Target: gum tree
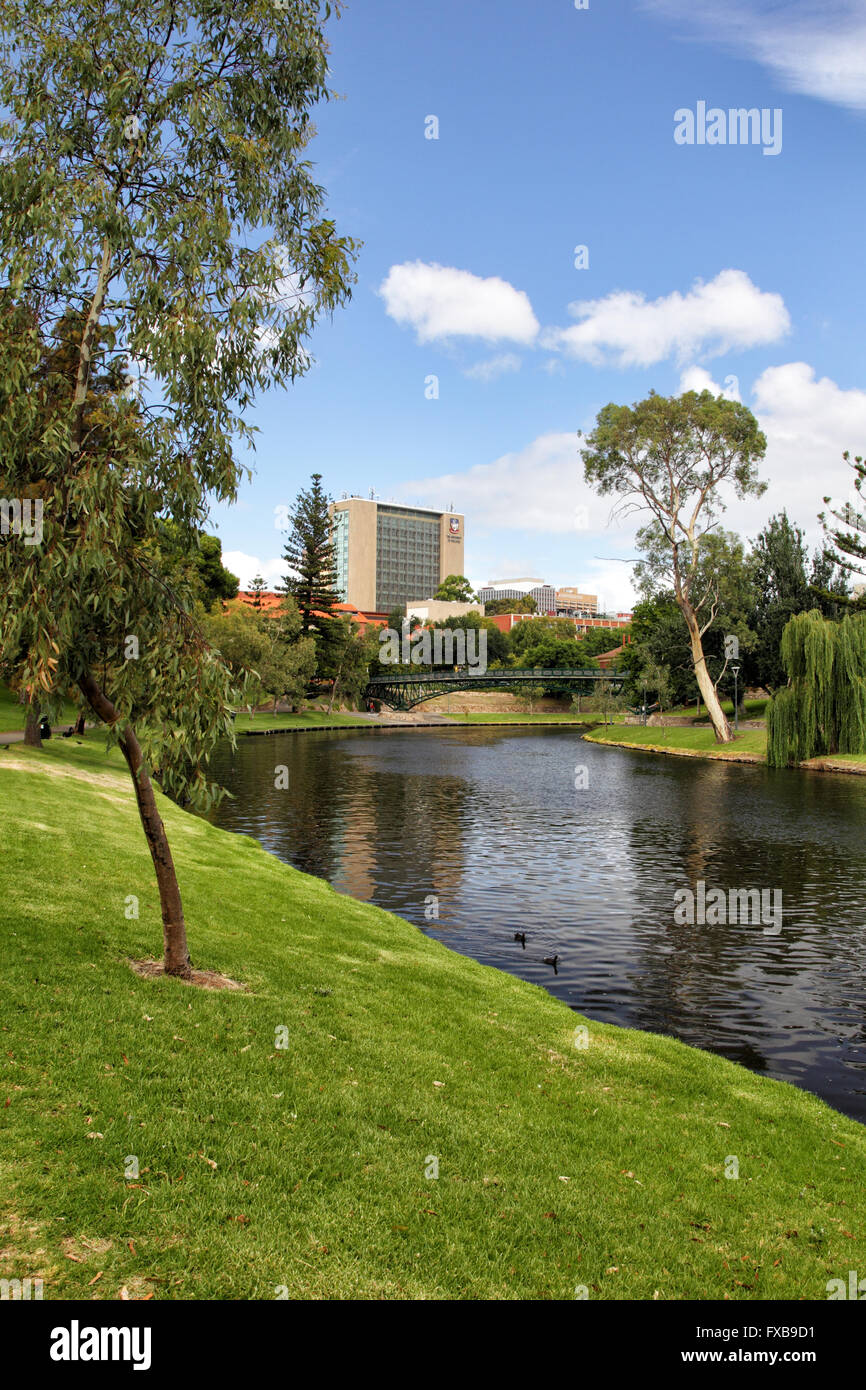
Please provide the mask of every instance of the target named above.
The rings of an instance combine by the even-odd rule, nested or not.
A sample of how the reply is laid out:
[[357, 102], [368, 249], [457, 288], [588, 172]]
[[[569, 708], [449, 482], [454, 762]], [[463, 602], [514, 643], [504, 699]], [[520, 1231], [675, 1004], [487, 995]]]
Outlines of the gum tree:
[[718, 612], [719, 591], [712, 581], [702, 582], [700, 553], [724, 509], [723, 488], [730, 488], [738, 498], [760, 495], [767, 487], [757, 476], [757, 466], [766, 451], [766, 440], [750, 410], [742, 404], [705, 391], [667, 398], [654, 393], [632, 407], [609, 404], [602, 409], [582, 451], [586, 481], [602, 495], [615, 495], [618, 513], [649, 512], [650, 520], [637, 537], [655, 570], [663, 561], [674, 597], [685, 622], [695, 677], [719, 743], [730, 742], [734, 738], [707, 667], [702, 639]]
[[156, 769], [164, 790], [206, 804], [215, 793], [206, 780], [206, 758], [228, 728], [232, 676], [195, 627], [193, 594], [175, 583], [159, 542], [167, 522], [194, 547], [210, 499], [233, 501], [242, 473], [236, 447], [255, 442], [247, 414], [260, 390], [290, 382], [310, 365], [304, 344], [317, 320], [349, 297], [354, 245], [337, 234], [305, 156], [314, 105], [329, 97], [324, 24], [334, 7], [316, 0], [72, 0], [61, 7], [27, 0], [0, 0], [0, 310], [0, 495], [39, 502], [44, 517], [41, 543], [25, 547], [14, 534], [0, 542], [0, 654], [18, 683], [50, 708], [72, 684], [103, 723], [128, 764], [160, 892], [166, 973], [188, 978], [191, 971], [180, 891], [150, 775]]

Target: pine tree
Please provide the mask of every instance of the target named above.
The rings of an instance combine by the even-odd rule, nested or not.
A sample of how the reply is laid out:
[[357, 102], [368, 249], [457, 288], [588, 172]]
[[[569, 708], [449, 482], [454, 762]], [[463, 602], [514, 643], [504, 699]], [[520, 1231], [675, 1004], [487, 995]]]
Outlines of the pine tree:
[[301, 633], [306, 636], [311, 630], [322, 633], [324, 622], [335, 619], [334, 608], [340, 600], [336, 587], [336, 561], [329, 510], [329, 499], [321, 485], [322, 475], [314, 472], [311, 479], [311, 487], [299, 493], [291, 519], [291, 530], [282, 556], [291, 570], [285, 581], [285, 592], [295, 598], [301, 618]]
[[255, 609], [260, 610], [262, 606], [262, 595], [266, 590], [266, 586], [264, 578], [258, 573], [251, 582], [249, 591], [252, 595], [252, 605]]
[[[830, 496], [823, 499], [829, 510], [830, 521], [826, 512], [818, 514], [829, 543], [823, 553], [826, 561], [833, 560], [843, 575], [863, 576], [866, 572], [866, 494], [863, 490], [866, 479], [866, 456], [856, 456], [852, 459], [848, 450], [841, 456], [855, 474], [847, 503], [834, 505]], [[817, 573], [812, 576], [812, 588], [819, 597], [845, 606], [857, 601], [848, 597], [843, 587], [840, 595], [838, 583], [831, 587], [828, 583], [819, 563], [815, 565]]]

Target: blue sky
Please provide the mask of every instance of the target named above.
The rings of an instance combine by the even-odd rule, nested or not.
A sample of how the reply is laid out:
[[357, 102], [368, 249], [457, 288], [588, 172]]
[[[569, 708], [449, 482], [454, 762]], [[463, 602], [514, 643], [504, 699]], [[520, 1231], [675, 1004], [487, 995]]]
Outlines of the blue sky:
[[[473, 582], [526, 574], [595, 591], [613, 612], [630, 605], [634, 524], [609, 525], [609, 506], [583, 485], [577, 431], [590, 429], [600, 406], [712, 383], [751, 406], [769, 438], [764, 499], [730, 505], [726, 523], [748, 537], [784, 505], [816, 542], [823, 494], [848, 495], [850, 481], [840, 451], [866, 452], [863, 147], [866, 136], [866, 0], [716, 4], [700, 0], [593, 0], [581, 11], [569, 0], [436, 0], [355, 0], [330, 28], [332, 81], [344, 98], [320, 110], [311, 154], [339, 229], [363, 241], [352, 304], [317, 331], [311, 346], [317, 364], [295, 387], [263, 396], [252, 417], [260, 430], [252, 480], [236, 505], [213, 513], [229, 564], [247, 584], [257, 568], [272, 582], [283, 572], [276, 514], [318, 470], [332, 495], [359, 492], [466, 512], [466, 569]], [[707, 107], [781, 110], [781, 150], [765, 154], [762, 144], [676, 144], [675, 111]], [[575, 268], [577, 246], [588, 248], [588, 268]], [[424, 138], [434, 116], [439, 139]]]

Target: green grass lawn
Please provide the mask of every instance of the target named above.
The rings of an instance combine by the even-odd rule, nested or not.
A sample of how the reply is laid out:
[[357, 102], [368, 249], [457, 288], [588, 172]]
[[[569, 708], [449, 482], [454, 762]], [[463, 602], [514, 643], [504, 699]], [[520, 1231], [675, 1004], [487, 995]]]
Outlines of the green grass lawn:
[[[765, 697], [746, 700], [744, 706], [746, 713], [745, 718], [756, 720], [764, 718], [769, 699]], [[696, 702], [664, 711], [666, 714], [695, 717], [696, 709]], [[732, 720], [734, 716], [733, 700], [729, 698], [720, 701], [723, 712]], [[707, 720], [706, 709], [702, 702], [700, 719], [703, 721]]]
[[[540, 989], [450, 952], [406, 922], [349, 898], [275, 860], [249, 838], [229, 835], [161, 800], [183, 888], [194, 963], [246, 982], [248, 993], [206, 992], [165, 979], [143, 980], [126, 963], [161, 949], [155, 883], [121, 761], [95, 739], [0, 751], [0, 930], [3, 942], [0, 1137], [0, 1276], [44, 1278], [44, 1298], [82, 1298], [232, 1299], [271, 1298], [284, 1287], [292, 1298], [571, 1299], [579, 1285], [600, 1299], [826, 1299], [826, 1281], [866, 1267], [866, 1131], [811, 1096], [665, 1038], [587, 1022]], [[739, 1179], [724, 1177], [728, 1156], [739, 1158]], [[575, 1047], [575, 1028], [586, 1023], [588, 1047]], [[126, 919], [134, 895], [141, 915]]]
[[764, 757], [766, 753], [766, 730], [741, 730], [732, 743], [721, 745], [717, 743], [712, 729], [708, 727], [681, 726], [661, 727], [630, 725], [595, 729], [585, 736], [588, 740], [596, 742], [608, 742], [663, 749], [679, 749], [723, 757], [744, 753]]
[[244, 711], [239, 711], [235, 720], [235, 729], [238, 734], [257, 730], [340, 727], [347, 725], [369, 724], [369, 720], [361, 719], [356, 716], [336, 711], [329, 715], [319, 711], [306, 711], [296, 714], [288, 714], [261, 712], [256, 713], [251, 717]]
[[[7, 687], [0, 685], [0, 733], [24, 730], [24, 707], [19, 703], [17, 694], [13, 694]], [[73, 723], [77, 717], [77, 709], [69, 702], [65, 702], [61, 719], [57, 722], [69, 724]]]

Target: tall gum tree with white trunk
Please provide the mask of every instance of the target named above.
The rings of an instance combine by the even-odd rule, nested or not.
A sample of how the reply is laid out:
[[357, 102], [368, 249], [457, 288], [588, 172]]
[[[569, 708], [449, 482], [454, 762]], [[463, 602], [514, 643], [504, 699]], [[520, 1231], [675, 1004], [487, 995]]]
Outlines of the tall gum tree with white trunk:
[[766, 488], [756, 472], [766, 450], [766, 440], [749, 408], [705, 390], [666, 398], [654, 392], [633, 407], [609, 404], [600, 411], [582, 450], [585, 480], [601, 494], [616, 496], [615, 514], [649, 513], [650, 519], [638, 538], [657, 560], [662, 552], [668, 566], [672, 591], [686, 625], [696, 680], [718, 741], [725, 744], [734, 738], [707, 666], [701, 639], [718, 611], [718, 593], [701, 579], [701, 541], [713, 531], [725, 506], [724, 492], [727, 487], [739, 498], [761, 495]]
[[191, 971], [180, 889], [150, 776], [155, 768], [164, 790], [207, 805], [214, 794], [205, 772], [215, 740], [230, 730], [231, 675], [196, 627], [190, 597], [172, 583], [159, 545], [166, 519], [194, 543], [211, 501], [233, 501], [243, 472], [236, 447], [255, 443], [247, 412], [262, 389], [289, 384], [311, 364], [304, 344], [319, 318], [348, 300], [356, 245], [336, 233], [306, 154], [315, 106], [329, 97], [325, 24], [339, 7], [314, 0], [69, 0], [64, 5], [0, 0], [0, 495], [43, 503], [41, 542], [25, 547], [12, 535], [0, 543], [0, 662], [45, 708], [75, 686], [121, 749], [129, 768], [159, 890], [166, 972], [188, 978]]

